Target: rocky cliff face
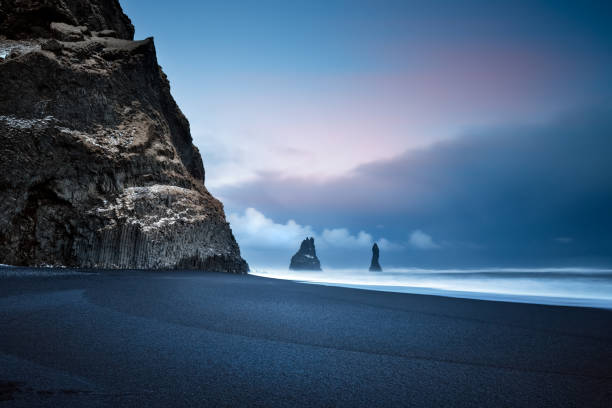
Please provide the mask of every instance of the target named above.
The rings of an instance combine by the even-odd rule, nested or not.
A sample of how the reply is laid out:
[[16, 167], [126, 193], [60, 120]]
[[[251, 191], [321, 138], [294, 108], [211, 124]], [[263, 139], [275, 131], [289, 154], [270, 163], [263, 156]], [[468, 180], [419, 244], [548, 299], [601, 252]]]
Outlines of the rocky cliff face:
[[104, 268], [196, 268], [245, 274], [248, 269], [225, 218], [222, 204], [210, 195], [204, 185], [204, 169], [199, 152], [192, 143], [188, 122], [171, 96], [169, 83], [157, 62], [153, 38], [133, 42], [133, 27], [116, 0], [5, 0], [0, 3], [0, 219], [0, 263], [19, 265], [57, 265]]
[[369, 271], [382, 271], [382, 269], [379, 262], [379, 248], [378, 246], [375, 242], [372, 248], [372, 257], [371, 264], [369, 268]]
[[289, 269], [293, 270], [312, 270], [321, 271], [320, 261], [317, 257], [314, 242], [314, 238], [310, 237], [303, 240], [301, 244], [300, 248], [296, 254], [292, 256]]

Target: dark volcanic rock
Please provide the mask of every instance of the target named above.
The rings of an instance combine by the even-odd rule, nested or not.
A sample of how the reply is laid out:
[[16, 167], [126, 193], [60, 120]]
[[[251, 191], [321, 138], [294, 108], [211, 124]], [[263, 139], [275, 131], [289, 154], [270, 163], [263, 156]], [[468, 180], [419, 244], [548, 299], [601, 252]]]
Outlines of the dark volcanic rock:
[[21, 39], [39, 37], [47, 38], [53, 36], [51, 23], [64, 23], [74, 26], [83, 26], [93, 31], [114, 30], [119, 38], [133, 40], [134, 28], [130, 20], [123, 12], [118, 0], [1, 0], [0, 5], [0, 34], [12, 39]]
[[315, 270], [320, 271], [321, 269], [320, 262], [316, 255], [316, 252], [314, 244], [314, 238], [310, 237], [302, 241], [300, 248], [296, 254], [291, 258], [290, 269], [293, 270]]
[[84, 34], [88, 31], [87, 27], [83, 26], [74, 26], [64, 23], [56, 22], [52, 22], [50, 26], [52, 32], [55, 37], [62, 41], [77, 41], [84, 40]]
[[379, 263], [379, 248], [378, 246], [375, 242], [372, 248], [372, 257], [371, 264], [369, 268], [370, 271], [382, 271], [382, 269]]
[[[197, 268], [246, 274], [248, 269], [226, 220], [222, 204], [210, 195], [204, 185], [204, 170], [201, 157], [190, 136], [189, 124], [171, 96], [169, 82], [157, 63], [154, 40], [132, 41], [133, 27], [116, 0], [64, 0], [60, 1], [8, 0], [0, 3], [0, 263], [19, 265], [57, 265], [106, 268]], [[117, 38], [93, 36], [95, 30], [113, 30]]]

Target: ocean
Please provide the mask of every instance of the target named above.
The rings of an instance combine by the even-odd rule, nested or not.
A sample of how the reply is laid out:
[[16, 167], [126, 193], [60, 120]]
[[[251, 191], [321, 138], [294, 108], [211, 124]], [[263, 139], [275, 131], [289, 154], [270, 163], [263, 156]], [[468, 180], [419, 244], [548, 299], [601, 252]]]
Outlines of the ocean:
[[593, 307], [612, 309], [612, 269], [580, 268], [493, 268], [471, 269], [435, 269], [401, 268], [389, 269], [382, 272], [373, 272], [357, 269], [326, 269], [322, 271], [294, 271], [261, 267], [253, 267], [250, 274], [269, 278], [286, 279], [305, 283], [392, 292], [421, 294], [489, 300], [555, 305]]

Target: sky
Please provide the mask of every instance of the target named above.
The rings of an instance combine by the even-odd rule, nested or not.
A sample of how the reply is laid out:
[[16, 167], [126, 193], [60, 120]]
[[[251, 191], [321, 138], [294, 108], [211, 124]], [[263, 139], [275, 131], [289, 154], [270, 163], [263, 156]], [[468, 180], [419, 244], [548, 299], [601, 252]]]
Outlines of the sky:
[[612, 23], [612, 3], [604, 1], [386, 1], [382, 0], [268, 1], [175, 1], [171, 7], [162, 1], [120, 0], [136, 28], [136, 39], [154, 36], [159, 61], [171, 83], [172, 93], [190, 122], [194, 143], [203, 155], [208, 190], [223, 201], [229, 221], [246, 260], [253, 266], [286, 266], [304, 237], [314, 236], [322, 267], [368, 267], [373, 241], [381, 247], [381, 265], [387, 267], [580, 266], [612, 265]]

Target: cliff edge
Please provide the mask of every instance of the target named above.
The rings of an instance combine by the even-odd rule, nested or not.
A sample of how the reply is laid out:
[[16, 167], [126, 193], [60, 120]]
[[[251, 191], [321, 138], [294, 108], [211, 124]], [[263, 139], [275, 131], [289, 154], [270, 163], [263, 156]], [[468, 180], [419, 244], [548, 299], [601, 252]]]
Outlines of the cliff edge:
[[204, 186], [204, 169], [201, 157], [191, 138], [189, 124], [172, 97], [168, 80], [158, 65], [153, 38], [133, 42], [134, 28], [116, 0], [8, 0], [0, 3], [0, 213], [0, 263], [29, 266], [49, 265], [94, 268], [192, 268], [245, 274], [249, 270], [225, 218], [222, 204], [211, 195]]

